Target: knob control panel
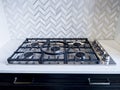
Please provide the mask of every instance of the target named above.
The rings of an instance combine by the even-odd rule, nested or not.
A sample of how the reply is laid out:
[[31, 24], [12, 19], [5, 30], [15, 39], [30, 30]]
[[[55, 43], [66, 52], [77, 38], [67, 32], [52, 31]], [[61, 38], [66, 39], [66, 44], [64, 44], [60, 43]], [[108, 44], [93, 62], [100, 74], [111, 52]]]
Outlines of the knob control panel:
[[95, 40], [92, 42], [92, 46], [93, 48], [100, 60], [100, 64], [104, 64], [107, 65], [111, 63], [114, 63], [110, 61], [113, 61], [111, 57], [110, 56], [102, 46], [97, 40]]

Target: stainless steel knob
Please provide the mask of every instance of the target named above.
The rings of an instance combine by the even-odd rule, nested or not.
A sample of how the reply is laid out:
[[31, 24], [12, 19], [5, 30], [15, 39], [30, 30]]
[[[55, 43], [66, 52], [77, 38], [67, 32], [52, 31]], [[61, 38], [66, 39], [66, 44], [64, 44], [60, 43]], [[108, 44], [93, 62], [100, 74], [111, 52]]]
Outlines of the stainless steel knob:
[[109, 61], [110, 60], [110, 56], [108, 55], [106, 55], [105, 58], [106, 61]]
[[92, 43], [92, 44], [95, 48], [97, 45], [97, 41], [95, 39]]
[[104, 64], [109, 65], [110, 60], [110, 56], [107, 54], [106, 53], [103, 57]]
[[99, 55], [102, 56], [104, 55], [104, 51], [102, 49], [99, 51]]

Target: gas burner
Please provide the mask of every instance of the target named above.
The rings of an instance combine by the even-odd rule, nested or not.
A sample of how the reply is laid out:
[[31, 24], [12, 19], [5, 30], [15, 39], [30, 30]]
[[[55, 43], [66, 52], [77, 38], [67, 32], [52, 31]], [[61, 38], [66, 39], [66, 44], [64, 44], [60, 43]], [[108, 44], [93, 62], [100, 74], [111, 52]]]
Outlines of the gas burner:
[[85, 53], [81, 52], [77, 52], [75, 56], [76, 56], [77, 59], [81, 59], [84, 60], [85, 58]]
[[60, 55], [65, 53], [64, 48], [67, 47], [68, 47], [68, 43], [61, 41], [48, 41], [46, 44], [42, 45], [41, 50], [43, 53], [51, 55]]
[[71, 46], [80, 47], [84, 45], [85, 43], [85, 42], [78, 40], [74, 41], [69, 43]]
[[31, 58], [29, 57], [33, 56], [33, 52], [26, 52], [22, 55], [24, 55], [24, 58]]
[[32, 42], [30, 42], [25, 44], [25, 47], [38, 47], [43, 43], [36, 41]]
[[82, 43], [73, 43], [73, 45], [79, 47], [81, 44]]
[[39, 42], [35, 42], [31, 43], [31, 46], [34, 47], [39, 46]]
[[52, 47], [51, 46], [51, 51], [55, 52], [60, 50], [60, 47], [56, 46]]

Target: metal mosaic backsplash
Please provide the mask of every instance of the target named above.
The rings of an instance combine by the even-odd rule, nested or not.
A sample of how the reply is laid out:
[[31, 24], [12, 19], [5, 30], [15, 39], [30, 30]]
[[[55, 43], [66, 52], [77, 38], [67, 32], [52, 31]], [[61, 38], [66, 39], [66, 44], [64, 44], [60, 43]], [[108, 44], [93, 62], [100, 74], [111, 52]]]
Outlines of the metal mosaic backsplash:
[[23, 39], [27, 37], [33, 37], [48, 38], [46, 37], [53, 38], [51, 37], [58, 38], [70, 38], [74, 37], [78, 38], [79, 37], [83, 38], [83, 37], [91, 39], [89, 40], [98, 39], [113, 39], [115, 34], [116, 24], [116, 23], [118, 19], [120, 8], [120, 0], [2, 0], [5, 13], [8, 21], [9, 29], [11, 36], [12, 39]]

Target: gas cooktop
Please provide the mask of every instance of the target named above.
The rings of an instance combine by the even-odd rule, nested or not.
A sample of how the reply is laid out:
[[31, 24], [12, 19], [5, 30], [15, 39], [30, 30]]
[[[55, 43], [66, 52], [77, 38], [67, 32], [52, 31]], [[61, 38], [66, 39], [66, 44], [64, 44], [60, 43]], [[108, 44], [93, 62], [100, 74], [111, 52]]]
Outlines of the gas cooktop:
[[86, 38], [27, 38], [18, 48], [8, 59], [8, 63], [11, 64], [37, 64], [52, 65], [50, 64], [61, 65], [69, 64], [76, 65], [112, 65], [116, 64], [113, 60], [100, 44], [97, 41], [89, 42], [90, 41]]

